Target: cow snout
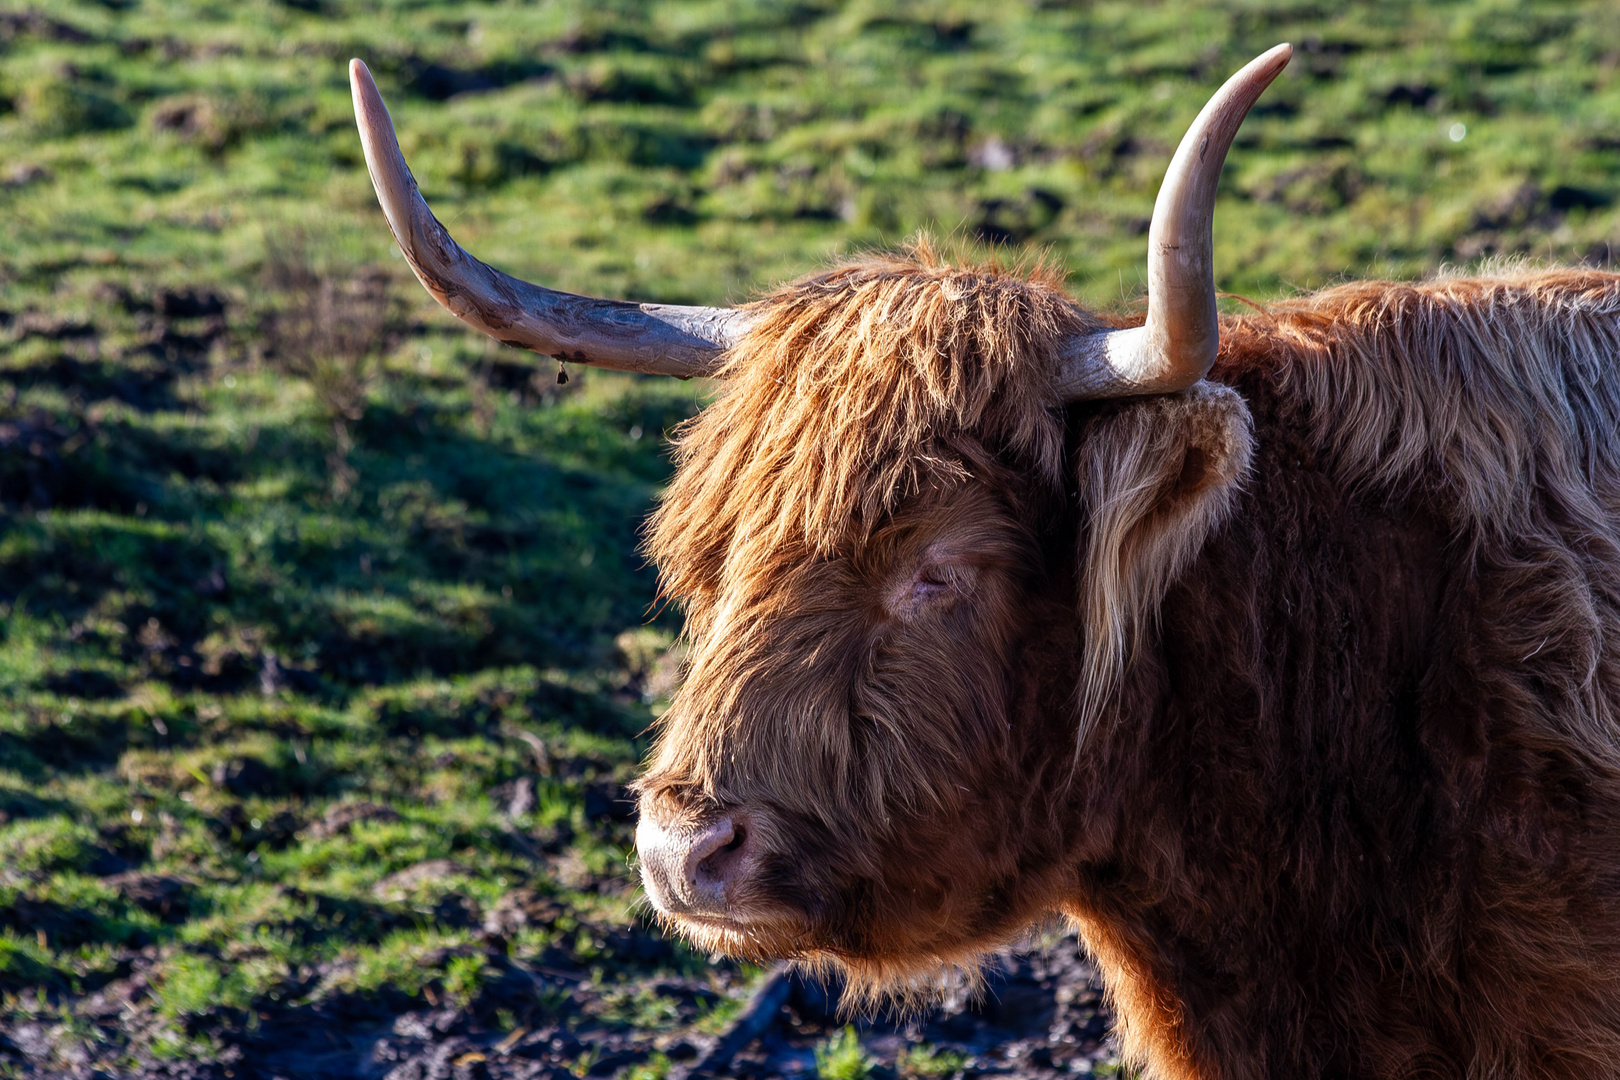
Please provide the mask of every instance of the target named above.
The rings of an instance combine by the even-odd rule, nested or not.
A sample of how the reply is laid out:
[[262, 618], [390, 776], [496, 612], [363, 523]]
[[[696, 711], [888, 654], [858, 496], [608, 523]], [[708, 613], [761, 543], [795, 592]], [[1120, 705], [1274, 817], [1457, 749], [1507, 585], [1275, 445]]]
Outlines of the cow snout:
[[692, 827], [667, 826], [645, 815], [638, 824], [636, 842], [645, 886], [655, 906], [669, 915], [727, 916], [738, 884], [751, 870], [755, 851], [754, 830], [745, 818], [728, 814]]

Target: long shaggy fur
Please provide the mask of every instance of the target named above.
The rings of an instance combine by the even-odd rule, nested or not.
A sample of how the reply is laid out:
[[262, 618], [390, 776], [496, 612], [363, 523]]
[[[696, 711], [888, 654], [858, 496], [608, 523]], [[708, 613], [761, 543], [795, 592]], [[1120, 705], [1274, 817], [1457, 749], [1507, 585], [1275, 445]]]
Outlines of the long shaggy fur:
[[1209, 381], [1185, 395], [1064, 407], [1050, 393], [1056, 342], [1096, 322], [1042, 278], [945, 266], [927, 250], [843, 267], [765, 297], [755, 331], [729, 358], [727, 393], [681, 436], [678, 473], [655, 519], [648, 547], [687, 614], [694, 658], [642, 782], [644, 814], [695, 820], [729, 807], [756, 815], [765, 868], [730, 900], [756, 917], [745, 931], [683, 925], [700, 943], [754, 955], [787, 954], [844, 969], [862, 986], [911, 985], [1001, 942], [1053, 909], [1073, 917], [1104, 968], [1128, 1052], [1154, 1077], [1620, 1077], [1620, 477], [1620, 277], [1557, 270], [1344, 286], [1223, 321], [1222, 352]]
[[668, 592], [683, 599], [710, 595], [774, 562], [777, 551], [802, 548], [819, 557], [848, 553], [928, 478], [961, 478], [996, 455], [1056, 486], [1064, 471], [1061, 409], [1049, 379], [1030, 375], [1051, 370], [1054, 346], [1065, 335], [1086, 328], [1088, 320], [1045, 275], [1029, 280], [990, 268], [951, 267], [924, 241], [903, 257], [865, 259], [789, 286], [752, 305], [757, 321], [720, 370], [725, 394], [683, 430], [676, 440], [677, 474], [652, 523], [649, 552], [661, 567]]

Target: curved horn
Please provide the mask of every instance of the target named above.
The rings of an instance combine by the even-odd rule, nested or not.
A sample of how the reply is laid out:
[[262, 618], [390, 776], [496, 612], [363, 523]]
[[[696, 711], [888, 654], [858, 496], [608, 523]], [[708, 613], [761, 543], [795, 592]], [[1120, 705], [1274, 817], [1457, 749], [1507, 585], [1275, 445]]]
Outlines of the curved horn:
[[1061, 353], [1059, 391], [1066, 401], [1181, 391], [1201, 379], [1214, 363], [1220, 339], [1214, 282], [1212, 231], [1215, 192], [1221, 169], [1234, 136], [1250, 108], [1291, 59], [1291, 45], [1281, 44], [1261, 55], [1232, 76], [1207, 103], [1181, 141], [1159, 190], [1149, 233], [1147, 323], [1137, 328], [1089, 334], [1072, 339]]
[[712, 373], [720, 353], [737, 341], [747, 324], [747, 314], [733, 309], [632, 303], [577, 296], [540, 287], [509, 276], [468, 255], [429, 211], [401, 154], [388, 111], [365, 64], [356, 58], [350, 62], [350, 79], [357, 122], [371, 179], [391, 230], [414, 273], [428, 291], [458, 319], [505, 343], [568, 360], [623, 370], [688, 377]]

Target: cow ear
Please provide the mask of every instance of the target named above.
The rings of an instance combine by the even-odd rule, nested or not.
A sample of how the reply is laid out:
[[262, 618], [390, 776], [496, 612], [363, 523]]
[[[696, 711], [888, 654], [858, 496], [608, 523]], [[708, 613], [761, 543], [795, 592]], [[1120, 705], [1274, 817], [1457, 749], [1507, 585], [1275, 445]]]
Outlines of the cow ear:
[[1152, 610], [1228, 511], [1252, 453], [1251, 415], [1243, 399], [1229, 387], [1202, 381], [1183, 393], [1113, 402], [1084, 420], [1076, 453], [1077, 482], [1083, 525], [1079, 541], [1079, 607], [1086, 638], [1080, 701], [1082, 708], [1082, 735], [1113, 690]]

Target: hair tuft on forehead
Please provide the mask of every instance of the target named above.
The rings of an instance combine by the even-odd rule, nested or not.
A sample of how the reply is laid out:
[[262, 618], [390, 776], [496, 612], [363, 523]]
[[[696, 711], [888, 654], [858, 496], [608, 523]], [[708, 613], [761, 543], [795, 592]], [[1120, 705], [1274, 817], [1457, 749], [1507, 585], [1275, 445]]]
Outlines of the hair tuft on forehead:
[[1054, 485], [1061, 483], [1063, 460], [1062, 403], [1052, 389], [1058, 343], [1067, 335], [1090, 328], [1090, 317], [1061, 291], [1058, 274], [1042, 264], [1029, 269], [947, 265], [926, 237], [893, 254], [863, 258], [780, 288], [750, 306], [758, 316], [748, 335], [730, 351], [719, 374], [727, 383], [721, 397], [677, 433], [677, 473], [651, 523], [647, 552], [663, 568], [665, 593], [683, 601], [715, 593], [727, 577], [751, 577], [783, 558], [814, 558], [849, 551], [926, 480], [969, 475], [974, 462], [996, 457]]

